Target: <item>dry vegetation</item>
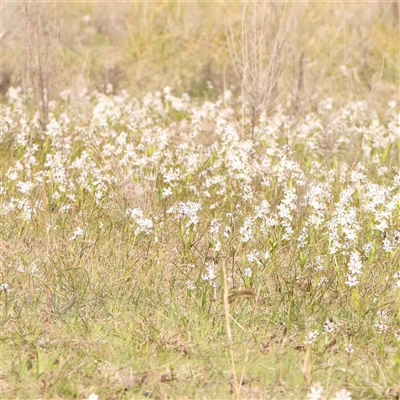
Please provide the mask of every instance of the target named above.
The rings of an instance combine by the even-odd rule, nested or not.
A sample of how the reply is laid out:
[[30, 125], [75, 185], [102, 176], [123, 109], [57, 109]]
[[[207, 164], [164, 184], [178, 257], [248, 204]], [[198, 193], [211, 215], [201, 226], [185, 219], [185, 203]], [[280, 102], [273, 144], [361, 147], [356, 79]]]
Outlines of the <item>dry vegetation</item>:
[[2, 3], [1, 59], [0, 204], [0, 315], [1, 331], [0, 398], [179, 399], [400, 399], [400, 220], [399, 5], [396, 1], [371, 3], [161, 2], [154, 3], [38, 2]]
[[[31, 26], [38, 16], [43, 29], [42, 47], [58, 41], [51, 51], [52, 62], [42, 59], [43, 68], [48, 69], [57, 60], [57, 73], [52, 72], [50, 79], [59, 90], [85, 86], [103, 91], [107, 83], [113, 84], [115, 90], [126, 89], [130, 92], [140, 93], [159, 90], [168, 84], [179, 92], [187, 92], [192, 96], [207, 96], [208, 81], [220, 92], [231, 86], [240, 86], [232, 64], [226, 34], [226, 22], [232, 30], [232, 35], [240, 45], [243, 31], [243, 5], [238, 2], [205, 3], [201, 2], [163, 2], [154, 3], [100, 3], [92, 2], [72, 3], [28, 3], [33, 18], [26, 20], [26, 5], [19, 3], [2, 3], [3, 94], [9, 85], [27, 85], [26, 76], [22, 70], [27, 64], [26, 42], [34, 40]], [[289, 95], [299, 90], [305, 107], [313, 100], [334, 93], [350, 99], [364, 99], [373, 92], [378, 96], [398, 94], [395, 83], [398, 78], [398, 2], [354, 3], [329, 2], [315, 3], [258, 3], [257, 22], [263, 22], [264, 44], [270, 47], [274, 45], [277, 28], [281, 27], [281, 39], [286, 31], [280, 66], [281, 76], [278, 86], [281, 102], [287, 102]], [[254, 25], [252, 5], [248, 3], [245, 29], [250, 34]]]

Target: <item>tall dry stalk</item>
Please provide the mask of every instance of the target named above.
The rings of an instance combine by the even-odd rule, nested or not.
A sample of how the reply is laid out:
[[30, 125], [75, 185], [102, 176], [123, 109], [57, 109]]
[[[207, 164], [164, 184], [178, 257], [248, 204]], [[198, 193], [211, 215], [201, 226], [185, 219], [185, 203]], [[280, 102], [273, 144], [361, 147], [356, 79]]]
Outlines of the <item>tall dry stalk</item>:
[[48, 204], [46, 192], [46, 185], [44, 181], [42, 181], [42, 191], [43, 213], [43, 219], [44, 227], [46, 234], [46, 262], [47, 266], [46, 277], [46, 329], [49, 329], [51, 322], [51, 312], [50, 308], [51, 298], [51, 288], [50, 286], [51, 282], [51, 278], [50, 276], [51, 272], [49, 266], [49, 262], [51, 258], [50, 232], [50, 224], [48, 218]]
[[267, 2], [254, 2], [249, 14], [248, 9], [248, 3], [244, 2], [241, 25], [241, 36], [237, 38], [231, 24], [225, 18], [225, 30], [231, 57], [236, 74], [240, 81], [242, 96], [242, 136], [244, 133], [245, 107], [249, 108], [251, 123], [251, 135], [254, 140], [254, 129], [261, 113], [270, 111], [276, 104], [278, 97], [278, 84], [283, 68], [283, 49], [289, 33], [294, 26], [292, 17], [288, 14], [286, 6], [280, 16], [276, 4]]
[[42, 3], [26, 1], [24, 5], [25, 28], [24, 32], [25, 40], [25, 88], [33, 90], [33, 103], [35, 110], [40, 112], [40, 121], [43, 129], [47, 125], [49, 110], [49, 102], [52, 89], [56, 86], [56, 74], [58, 46], [58, 29], [57, 4]]
[[223, 300], [225, 319], [225, 324], [228, 344], [231, 362], [232, 369], [233, 387], [235, 393], [235, 397], [238, 398], [240, 397], [240, 386], [238, 380], [234, 358], [233, 341], [231, 326], [230, 322], [231, 314], [230, 316], [229, 295], [229, 290], [227, 280], [227, 274], [226, 270], [225, 261], [222, 262], [223, 282]]

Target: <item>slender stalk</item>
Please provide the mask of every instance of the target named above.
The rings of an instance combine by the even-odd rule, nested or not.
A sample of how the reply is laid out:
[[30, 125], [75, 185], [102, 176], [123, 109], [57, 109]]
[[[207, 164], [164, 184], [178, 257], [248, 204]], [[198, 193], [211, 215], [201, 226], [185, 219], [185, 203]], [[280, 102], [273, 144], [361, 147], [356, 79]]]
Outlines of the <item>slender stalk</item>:
[[[48, 221], [47, 215], [48, 205], [45, 186], [45, 182], [43, 180], [42, 185], [42, 200], [43, 204], [44, 226], [46, 234], [46, 245], [47, 261], [50, 260], [50, 236], [49, 232], [50, 228]], [[51, 299], [50, 286], [50, 272], [49, 265], [47, 265], [46, 278], [46, 328], [49, 328], [51, 321], [50, 303]]]
[[222, 262], [223, 279], [224, 289], [224, 309], [226, 330], [230, 356], [231, 360], [232, 370], [234, 385], [235, 394], [236, 398], [240, 398], [240, 389], [238, 381], [237, 376], [234, 358], [233, 345], [232, 334], [230, 320], [230, 307], [228, 298], [229, 296], [229, 291], [227, 282], [227, 278], [225, 262]]

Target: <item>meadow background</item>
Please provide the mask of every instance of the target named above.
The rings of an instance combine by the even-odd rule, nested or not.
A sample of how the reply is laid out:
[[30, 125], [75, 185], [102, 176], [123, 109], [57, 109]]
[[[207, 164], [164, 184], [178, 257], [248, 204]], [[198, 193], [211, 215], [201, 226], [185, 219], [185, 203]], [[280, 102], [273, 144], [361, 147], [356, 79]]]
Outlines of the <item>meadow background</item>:
[[400, 225], [399, 2], [377, 2], [125, 2], [32, 2], [1, 3], [0, 260], [1, 341], [0, 398], [181, 399], [400, 399]]

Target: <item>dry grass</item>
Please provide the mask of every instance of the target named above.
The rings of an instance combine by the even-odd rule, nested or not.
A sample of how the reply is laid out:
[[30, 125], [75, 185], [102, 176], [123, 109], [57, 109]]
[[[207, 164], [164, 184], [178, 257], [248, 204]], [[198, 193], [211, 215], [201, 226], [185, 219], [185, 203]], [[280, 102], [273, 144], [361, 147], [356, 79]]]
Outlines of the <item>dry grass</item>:
[[[225, 29], [225, 23], [232, 29], [228, 36], [242, 40], [249, 35], [243, 29], [243, 5], [234, 2], [208, 3], [201, 2], [119, 3], [111, 5], [103, 3], [55, 3], [51, 6], [31, 2], [29, 6], [31, 14], [41, 12], [47, 25], [57, 21], [59, 53], [50, 52], [50, 60], [43, 59], [41, 68], [45, 68], [39, 80], [50, 79], [60, 89], [73, 87], [79, 75], [89, 88], [104, 90], [107, 83], [113, 84], [115, 90], [126, 89], [137, 92], [156, 90], [168, 85], [197, 97], [210, 95], [207, 84], [211, 82], [219, 92], [231, 86], [240, 86], [232, 64]], [[373, 95], [377, 101], [397, 94], [397, 87], [392, 84], [399, 81], [398, 70], [399, 59], [398, 40], [398, 4], [394, 2], [356, 3], [349, 4], [333, 2], [315, 3], [265, 3], [257, 5], [259, 9], [266, 9], [265, 14], [258, 12], [258, 27], [264, 20], [263, 31], [269, 35], [258, 36], [258, 44], [254, 47], [252, 69], [259, 60], [263, 62], [264, 79], [255, 86], [251, 80], [245, 84], [255, 92], [250, 96], [261, 105], [271, 94], [272, 88], [276, 87], [281, 104], [294, 96], [298, 108], [307, 108], [314, 99], [334, 94], [355, 99]], [[23, 51], [27, 31], [25, 25], [14, 21], [23, 21], [24, 4], [3, 3], [3, 65], [6, 76], [3, 80], [3, 86], [22, 84], [24, 75], [20, 67], [29, 62]], [[273, 66], [261, 59], [260, 45], [269, 47], [274, 60], [277, 60], [277, 46], [285, 36], [285, 53], [279, 55], [279, 65]], [[55, 59], [59, 65], [57, 75], [45, 73], [52, 70]], [[247, 38], [245, 48], [250, 49], [252, 39]], [[247, 4], [249, 18], [253, 4]], [[36, 54], [42, 54], [44, 43]], [[277, 37], [279, 23], [282, 29]]]

